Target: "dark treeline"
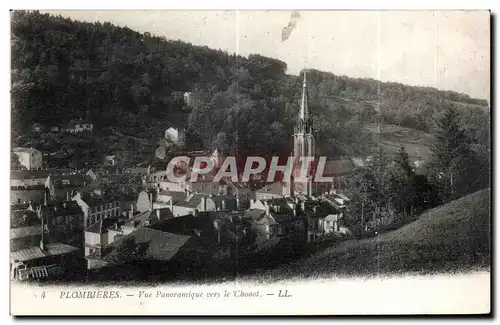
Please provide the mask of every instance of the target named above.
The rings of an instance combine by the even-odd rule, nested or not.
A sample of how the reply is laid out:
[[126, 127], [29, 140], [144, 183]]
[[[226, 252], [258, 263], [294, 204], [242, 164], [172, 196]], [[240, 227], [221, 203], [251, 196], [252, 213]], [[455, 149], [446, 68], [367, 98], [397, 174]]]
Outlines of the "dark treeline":
[[[227, 151], [274, 152], [291, 152], [291, 136], [299, 104], [301, 76], [286, 75], [287, 64], [278, 60], [255, 55], [244, 57], [179, 41], [174, 41], [106, 23], [87, 23], [37, 12], [13, 11], [12, 16], [12, 101], [13, 131], [18, 132], [37, 122], [47, 126], [62, 124], [78, 118], [90, 119], [101, 130], [112, 126], [122, 133], [150, 139], [161, 136], [168, 126], [187, 127], [189, 143], [194, 147], [220, 147]], [[309, 91], [310, 107], [315, 120], [317, 143], [322, 154], [333, 155], [365, 154], [373, 148], [372, 135], [362, 130], [366, 123], [380, 122], [404, 126], [428, 132], [433, 130], [434, 122], [450, 102], [459, 103], [461, 112], [467, 116], [464, 127], [470, 138], [477, 142], [483, 138], [484, 122], [490, 120], [486, 102], [453, 92], [438, 91], [432, 88], [412, 87], [394, 83], [381, 83], [371, 79], [356, 79], [313, 70], [309, 74]], [[191, 100], [188, 106], [184, 100], [184, 92], [191, 92]]]

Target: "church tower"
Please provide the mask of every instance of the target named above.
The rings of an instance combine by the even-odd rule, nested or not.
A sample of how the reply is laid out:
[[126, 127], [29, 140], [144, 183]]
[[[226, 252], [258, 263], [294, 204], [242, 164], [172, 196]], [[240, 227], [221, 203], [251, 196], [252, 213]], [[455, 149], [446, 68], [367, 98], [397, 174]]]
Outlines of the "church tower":
[[299, 179], [301, 164], [300, 157], [314, 157], [315, 150], [314, 149], [313, 124], [308, 105], [307, 86], [307, 72], [305, 69], [303, 82], [301, 104], [298, 119], [294, 131], [294, 160], [295, 166], [293, 174], [294, 181], [293, 179], [294, 193], [299, 194], [312, 195], [312, 186], [313, 176], [308, 172], [305, 179]]

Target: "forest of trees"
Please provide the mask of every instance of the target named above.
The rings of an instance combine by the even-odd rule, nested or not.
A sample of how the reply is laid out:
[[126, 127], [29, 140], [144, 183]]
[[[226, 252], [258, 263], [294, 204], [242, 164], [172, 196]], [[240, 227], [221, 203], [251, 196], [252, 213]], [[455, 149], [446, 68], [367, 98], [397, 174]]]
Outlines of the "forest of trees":
[[[12, 11], [12, 54], [11, 81], [13, 134], [20, 134], [35, 122], [48, 126], [63, 124], [78, 118], [91, 119], [98, 130], [113, 127], [122, 132], [149, 139], [161, 136], [168, 126], [187, 128], [190, 147], [220, 147], [229, 152], [244, 151], [254, 153], [289, 153], [291, 149], [291, 136], [298, 110], [301, 76], [286, 75], [287, 65], [282, 61], [257, 55], [244, 57], [179, 41], [173, 41], [146, 33], [142, 34], [127, 28], [114, 26], [109, 23], [88, 23], [31, 11]], [[372, 135], [364, 130], [364, 124], [376, 122], [395, 124], [429, 132], [434, 131], [434, 123], [442, 114], [447, 103], [460, 102], [461, 123], [468, 137], [477, 143], [487, 141], [489, 134], [484, 126], [489, 117], [488, 102], [453, 92], [381, 82], [370, 79], [356, 79], [313, 70], [308, 72], [310, 108], [314, 118], [318, 148], [322, 154], [333, 156], [366, 154], [374, 149]], [[184, 104], [183, 92], [191, 92], [194, 104], [188, 107]]]

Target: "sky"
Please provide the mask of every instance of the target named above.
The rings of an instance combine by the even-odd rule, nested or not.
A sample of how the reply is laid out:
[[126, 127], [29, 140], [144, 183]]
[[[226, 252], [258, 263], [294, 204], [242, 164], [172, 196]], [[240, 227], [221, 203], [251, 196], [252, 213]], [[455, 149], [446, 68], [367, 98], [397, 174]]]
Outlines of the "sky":
[[410, 85], [434, 87], [445, 90], [452, 90], [475, 97], [490, 100], [490, 13], [486, 11], [301, 11], [295, 28], [288, 39], [282, 43], [281, 32], [291, 19], [291, 11], [172, 11], [44, 11], [54, 14], [59, 14], [76, 20], [109, 22], [141, 32], [148, 32], [171, 39], [184, 41], [247, 56], [254, 53], [279, 59], [287, 63], [289, 74], [297, 74], [305, 67], [358, 78], [373, 78], [378, 80], [399, 82]]

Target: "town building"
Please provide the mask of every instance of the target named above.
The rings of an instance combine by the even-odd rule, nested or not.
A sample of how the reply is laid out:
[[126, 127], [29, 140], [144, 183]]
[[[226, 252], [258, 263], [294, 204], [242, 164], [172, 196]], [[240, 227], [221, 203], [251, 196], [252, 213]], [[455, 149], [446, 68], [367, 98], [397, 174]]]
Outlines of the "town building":
[[50, 173], [45, 182], [45, 187], [49, 190], [50, 200], [67, 200], [79, 190], [87, 185], [88, 181], [85, 175], [79, 174], [56, 174]]
[[87, 257], [89, 269], [94, 269], [121, 265], [125, 263], [142, 263], [142, 262], [168, 265], [171, 273], [175, 267], [178, 272], [183, 272], [188, 265], [195, 266], [206, 260], [204, 256], [208, 255], [206, 250], [200, 242], [199, 238], [196, 234], [190, 235], [185, 235], [175, 234], [147, 227], [143, 227], [126, 236], [124, 236], [110, 244], [105, 246], [99, 254], [92, 254]]
[[39, 123], [34, 123], [32, 126], [32, 128], [33, 132], [38, 133], [42, 133], [44, 129], [43, 125]]
[[48, 176], [49, 176], [49, 172], [44, 170], [23, 170], [19, 171], [11, 171], [10, 176], [10, 184], [11, 188], [14, 187], [26, 188], [34, 186], [45, 186], [45, 182]]
[[172, 213], [169, 208], [161, 208], [159, 209], [151, 209], [140, 213], [134, 214], [131, 211], [129, 214], [129, 219], [125, 220], [121, 224], [115, 223], [114, 227], [108, 229], [108, 240], [110, 244], [122, 236], [126, 236], [143, 227], [153, 225], [157, 223], [174, 217]]
[[48, 176], [48, 172], [43, 170], [25, 170], [21, 171], [11, 171], [10, 186], [10, 198], [11, 204], [16, 204], [32, 202], [38, 203], [43, 202], [46, 193], [45, 182]]
[[104, 247], [112, 242], [109, 237], [109, 229], [113, 228], [118, 229], [120, 221], [119, 217], [111, 217], [107, 218], [101, 219], [93, 223], [88, 227], [84, 230], [85, 242], [85, 250], [84, 248], [85, 257], [88, 262], [88, 268], [92, 268], [92, 261], [89, 261], [89, 256], [91, 260], [99, 259], [103, 251]]
[[78, 248], [73, 246], [52, 241], [49, 235], [49, 230], [45, 222], [44, 213], [40, 207], [37, 211], [38, 219], [38, 224], [11, 228], [10, 239], [11, 237], [10, 250], [10, 279], [19, 281], [31, 279], [48, 278], [59, 276], [65, 274], [72, 274], [75, 265], [78, 265]]
[[84, 242], [84, 214], [77, 202], [73, 201], [48, 201], [46, 207], [46, 223], [50, 231], [52, 239], [58, 242], [74, 246], [75, 247], [83, 248]]
[[148, 168], [146, 167], [129, 167], [123, 169], [123, 173], [126, 174], [134, 176], [138, 176], [141, 177], [147, 174], [148, 172]]
[[183, 95], [184, 100], [184, 104], [188, 106], [192, 106], [193, 102], [192, 104], [192, 97], [191, 92], [185, 92]]
[[[259, 210], [263, 212], [265, 219], [258, 219], [260, 226], [259, 231], [264, 231], [263, 236], [269, 238], [273, 237], [273, 236], [285, 238], [289, 240], [301, 242], [306, 241], [307, 222], [299, 209], [297, 197], [283, 197], [264, 200], [256, 200], [251, 202], [250, 210]], [[258, 212], [253, 212], [255, 217], [259, 216]], [[308, 196], [303, 198], [303, 200], [309, 200]]]
[[343, 222], [344, 213], [349, 199], [342, 194], [338, 194], [332, 191], [317, 197], [302, 195], [297, 195], [293, 197], [286, 197], [266, 199], [252, 201], [250, 209], [244, 212], [243, 217], [253, 221], [253, 229], [258, 235], [261, 242], [263, 242], [274, 237], [282, 237], [291, 240], [311, 243], [341, 237], [349, 233]]
[[118, 163], [118, 159], [116, 155], [108, 155], [104, 157], [104, 165], [109, 166], [116, 166]]
[[184, 147], [185, 145], [185, 131], [173, 127], [169, 127], [165, 132], [165, 140], [169, 141], [170, 142], [179, 147]]
[[40, 151], [33, 148], [29, 148], [17, 147], [12, 150], [14, 154], [18, 156], [20, 164], [24, 166], [27, 170], [36, 170], [42, 168], [42, 154]]
[[[216, 211], [217, 207], [216, 203], [210, 195], [196, 193], [173, 191], [159, 191], [154, 197], [153, 193], [150, 197], [153, 201], [153, 208], [169, 208], [175, 217], [186, 215], [195, 215], [199, 212], [208, 211]], [[145, 204], [141, 203], [141, 207]]]
[[81, 120], [77, 121], [71, 121], [67, 126], [64, 131], [75, 134], [87, 132], [90, 133], [92, 132], [94, 128], [94, 124], [90, 121], [86, 120]]

